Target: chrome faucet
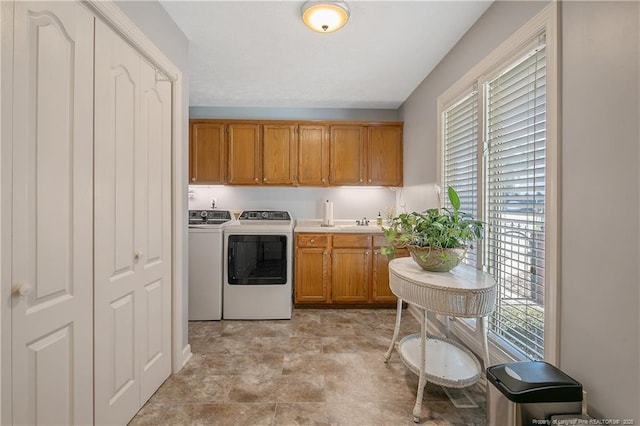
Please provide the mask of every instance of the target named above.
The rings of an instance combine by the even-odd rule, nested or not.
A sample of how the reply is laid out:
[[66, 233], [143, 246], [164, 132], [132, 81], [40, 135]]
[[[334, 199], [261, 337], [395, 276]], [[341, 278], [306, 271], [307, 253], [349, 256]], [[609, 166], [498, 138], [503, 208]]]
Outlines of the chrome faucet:
[[369, 224], [369, 220], [365, 217], [364, 217], [360, 220], [356, 220], [356, 225], [359, 226], [368, 226]]

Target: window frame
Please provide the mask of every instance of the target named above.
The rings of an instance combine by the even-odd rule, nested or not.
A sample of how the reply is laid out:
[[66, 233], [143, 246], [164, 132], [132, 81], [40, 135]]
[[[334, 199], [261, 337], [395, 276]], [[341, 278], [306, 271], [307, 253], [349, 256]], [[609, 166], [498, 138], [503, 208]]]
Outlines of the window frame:
[[[483, 83], [489, 80], [536, 46], [540, 34], [544, 34], [546, 39], [547, 109], [546, 171], [545, 192], [545, 225], [547, 237], [545, 241], [545, 281], [544, 310], [545, 314], [544, 329], [544, 360], [553, 364], [559, 363], [559, 318], [560, 244], [560, 185], [560, 114], [559, 33], [558, 28], [559, 16], [559, 7], [556, 2], [552, 2], [437, 98], [437, 144], [436, 148], [438, 185], [442, 188], [443, 170], [442, 160], [443, 150], [443, 112], [476, 89], [481, 90]], [[483, 221], [485, 208], [483, 200], [484, 182], [483, 183], [484, 170], [482, 155], [485, 131], [482, 118], [485, 114], [482, 96], [478, 96], [478, 207], [479, 219]], [[492, 361], [506, 362], [525, 359], [516, 351], [491, 336], [490, 350]], [[473, 349], [476, 345], [473, 340], [476, 334], [475, 321], [452, 321], [450, 330]], [[478, 260], [484, 259], [483, 253], [478, 252]], [[480, 262], [477, 267], [482, 268]]]

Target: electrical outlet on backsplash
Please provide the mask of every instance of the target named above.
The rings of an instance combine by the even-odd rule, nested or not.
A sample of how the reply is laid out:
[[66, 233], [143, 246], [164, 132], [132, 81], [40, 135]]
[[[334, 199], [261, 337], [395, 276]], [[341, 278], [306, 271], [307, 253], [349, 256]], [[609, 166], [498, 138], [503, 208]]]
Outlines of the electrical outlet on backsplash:
[[209, 186], [195, 185], [190, 185], [188, 191], [189, 196], [188, 201], [188, 208], [191, 210], [208, 209], [212, 209], [213, 200], [216, 200], [215, 204], [218, 206], [218, 198], [214, 194], [214, 187]]

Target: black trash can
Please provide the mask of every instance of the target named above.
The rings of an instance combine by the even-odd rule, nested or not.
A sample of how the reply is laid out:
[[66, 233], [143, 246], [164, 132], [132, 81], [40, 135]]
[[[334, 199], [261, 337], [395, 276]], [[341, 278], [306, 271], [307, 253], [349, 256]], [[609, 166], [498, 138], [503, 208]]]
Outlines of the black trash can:
[[488, 367], [486, 372], [487, 378], [491, 385], [487, 387], [487, 426], [522, 426], [536, 424], [541, 424], [540, 420], [549, 420], [552, 415], [567, 414], [581, 414], [583, 394], [582, 385], [566, 374], [549, 363], [537, 361], [501, 364]]

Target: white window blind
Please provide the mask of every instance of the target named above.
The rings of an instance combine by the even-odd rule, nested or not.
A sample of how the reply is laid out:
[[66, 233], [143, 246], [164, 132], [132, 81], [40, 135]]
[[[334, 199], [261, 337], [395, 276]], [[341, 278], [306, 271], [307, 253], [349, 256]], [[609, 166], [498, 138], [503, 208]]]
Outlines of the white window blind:
[[[447, 188], [451, 185], [456, 191], [460, 199], [460, 210], [477, 219], [478, 163], [478, 91], [474, 89], [459, 101], [445, 110], [442, 115], [443, 164], [442, 193], [447, 207], [452, 208], [447, 195]], [[467, 254], [465, 263], [476, 265], [477, 250], [474, 246]]]
[[544, 359], [545, 219], [546, 107], [545, 46], [541, 45], [523, 58], [483, 85], [485, 112], [485, 139], [484, 174], [485, 178], [484, 199], [485, 219], [484, 259], [485, 269], [498, 280], [499, 292], [497, 307], [490, 321], [490, 329], [497, 337], [505, 340], [531, 359]]

